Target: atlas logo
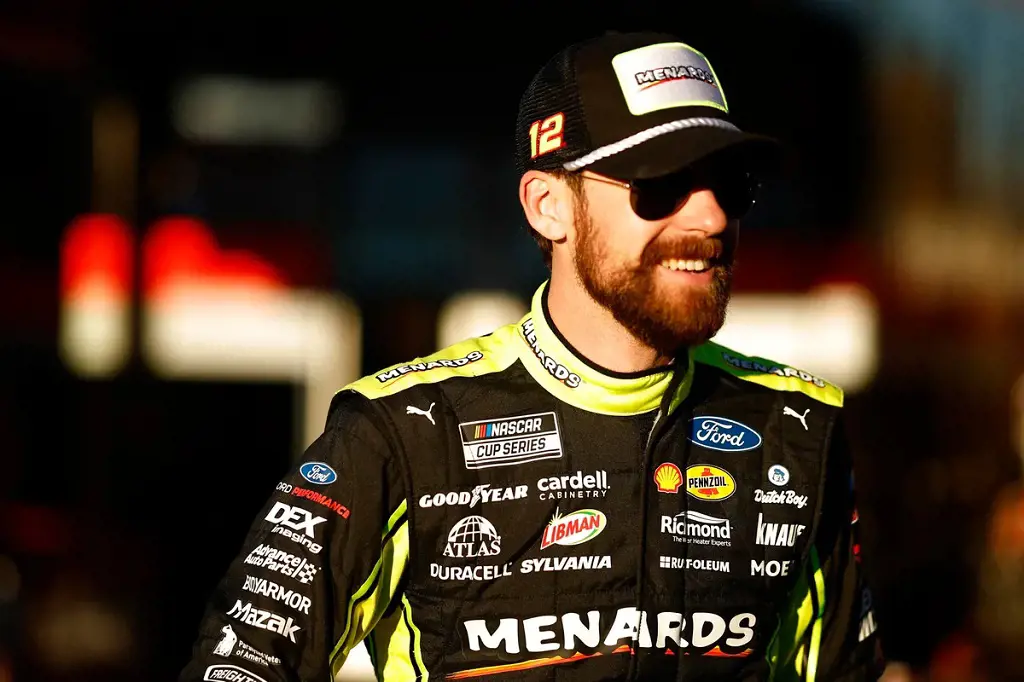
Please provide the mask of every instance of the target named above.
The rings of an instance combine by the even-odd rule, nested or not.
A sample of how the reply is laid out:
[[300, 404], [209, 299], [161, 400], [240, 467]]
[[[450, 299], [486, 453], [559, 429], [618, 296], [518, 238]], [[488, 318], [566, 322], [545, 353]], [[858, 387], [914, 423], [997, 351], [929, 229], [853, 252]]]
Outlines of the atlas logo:
[[563, 516], [556, 510], [555, 515], [546, 527], [543, 532], [540, 548], [544, 549], [555, 544], [566, 546], [574, 546], [585, 543], [600, 534], [607, 525], [607, 518], [603, 512], [592, 509], [587, 509], [575, 511]]
[[469, 516], [462, 519], [453, 526], [448, 535], [446, 545], [442, 553], [445, 557], [460, 558], [472, 558], [494, 556], [501, 552], [501, 539], [492, 523], [482, 516]]
[[728, 618], [715, 613], [699, 612], [687, 616], [679, 612], [648, 613], [632, 607], [624, 607], [610, 614], [594, 610], [582, 614], [570, 612], [558, 615], [541, 615], [526, 619], [510, 618], [469, 620], [462, 622], [470, 651], [491, 651], [501, 654], [516, 655], [523, 652], [538, 653], [562, 651], [571, 654], [581, 649], [614, 648], [620, 645], [628, 645], [632, 647], [665, 649], [671, 641], [676, 649], [708, 649], [725, 646], [734, 649], [746, 646], [753, 640], [756, 617], [751, 613], [740, 613]]
[[376, 375], [379, 382], [385, 383], [411, 372], [421, 372], [445, 367], [450, 368], [462, 367], [470, 363], [483, 359], [484, 355], [481, 351], [475, 350], [463, 357], [455, 359], [444, 359], [408, 364], [396, 367]]

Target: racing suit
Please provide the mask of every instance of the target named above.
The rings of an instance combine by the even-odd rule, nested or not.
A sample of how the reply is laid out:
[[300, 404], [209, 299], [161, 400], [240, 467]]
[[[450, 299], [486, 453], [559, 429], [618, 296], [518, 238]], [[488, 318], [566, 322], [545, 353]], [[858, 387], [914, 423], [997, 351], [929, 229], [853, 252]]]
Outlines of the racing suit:
[[193, 655], [179, 680], [230, 680], [234, 682], [327, 681], [336, 674], [353, 648], [364, 642], [379, 679], [614, 680], [875, 680], [881, 673], [874, 622], [857, 555], [851, 465], [839, 427], [843, 392], [813, 375], [709, 343], [683, 353], [671, 366], [634, 374], [604, 372], [576, 354], [549, 321], [543, 284], [522, 321], [423, 358], [359, 379], [334, 396], [324, 432], [273, 491], [207, 607]]

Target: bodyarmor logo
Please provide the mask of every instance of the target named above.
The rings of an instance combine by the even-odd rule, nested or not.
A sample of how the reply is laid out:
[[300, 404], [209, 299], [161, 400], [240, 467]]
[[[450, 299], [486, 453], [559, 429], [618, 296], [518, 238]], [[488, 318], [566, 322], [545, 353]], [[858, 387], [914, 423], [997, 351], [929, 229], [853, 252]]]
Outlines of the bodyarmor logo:
[[572, 372], [541, 349], [538, 342], [532, 317], [523, 321], [521, 328], [524, 337], [545, 370], [553, 377], [560, 381], [569, 388], [578, 388], [583, 380], [576, 374]]
[[510, 655], [561, 651], [575, 652], [582, 648], [593, 650], [603, 647], [614, 648], [622, 644], [663, 650], [672, 642], [677, 649], [709, 649], [724, 646], [734, 649], [744, 647], [753, 640], [756, 617], [751, 613], [739, 613], [728, 619], [715, 613], [698, 612], [686, 617], [680, 612], [648, 613], [631, 607], [615, 610], [611, 624], [601, 622], [609, 615], [596, 610], [581, 614], [541, 615], [526, 619], [504, 618], [497, 620], [469, 620], [463, 622], [470, 651], [490, 650]]
[[481, 516], [468, 516], [456, 523], [449, 532], [446, 545], [443, 551], [444, 556], [456, 558], [472, 558], [492, 556], [499, 554], [501, 550], [501, 539], [492, 523]]
[[281, 602], [295, 610], [308, 616], [311, 599], [300, 593], [290, 589], [286, 589], [274, 582], [261, 578], [246, 575], [243, 585], [243, 590], [268, 597]]
[[763, 514], [759, 513], [757, 523], [756, 544], [761, 545], [794, 547], [798, 535], [799, 537], [807, 527], [800, 524], [776, 523], [769, 523], [763, 522]]

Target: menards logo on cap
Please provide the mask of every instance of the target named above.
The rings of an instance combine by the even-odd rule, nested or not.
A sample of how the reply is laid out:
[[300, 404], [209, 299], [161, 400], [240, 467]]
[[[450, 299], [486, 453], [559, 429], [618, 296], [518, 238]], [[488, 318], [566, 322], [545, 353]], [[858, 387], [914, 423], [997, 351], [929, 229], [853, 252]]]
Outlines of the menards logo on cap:
[[686, 485], [687, 493], [698, 499], [713, 501], [721, 501], [730, 497], [736, 492], [736, 485], [735, 480], [729, 472], [716, 466], [704, 464], [688, 466], [686, 473]]
[[540, 547], [544, 549], [554, 544], [565, 546], [575, 546], [591, 540], [602, 532], [607, 524], [607, 518], [603, 512], [593, 509], [585, 509], [572, 512], [563, 516], [556, 510], [555, 514], [544, 530]]

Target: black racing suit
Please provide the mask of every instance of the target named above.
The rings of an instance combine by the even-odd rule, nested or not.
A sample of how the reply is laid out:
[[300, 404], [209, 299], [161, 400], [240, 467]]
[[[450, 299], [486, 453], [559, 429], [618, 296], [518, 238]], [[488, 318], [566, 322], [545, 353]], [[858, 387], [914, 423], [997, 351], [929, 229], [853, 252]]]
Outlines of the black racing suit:
[[577, 355], [549, 322], [543, 285], [524, 320], [430, 356], [363, 378], [336, 394], [323, 434], [273, 492], [210, 602], [190, 661], [179, 679], [245, 682], [332, 679], [352, 649], [365, 642], [379, 680], [456, 679], [486, 676], [498, 680], [875, 680], [881, 673], [870, 603], [857, 557], [851, 466], [840, 427], [841, 390], [804, 372], [710, 344], [691, 349], [670, 368], [628, 375], [602, 371]]

